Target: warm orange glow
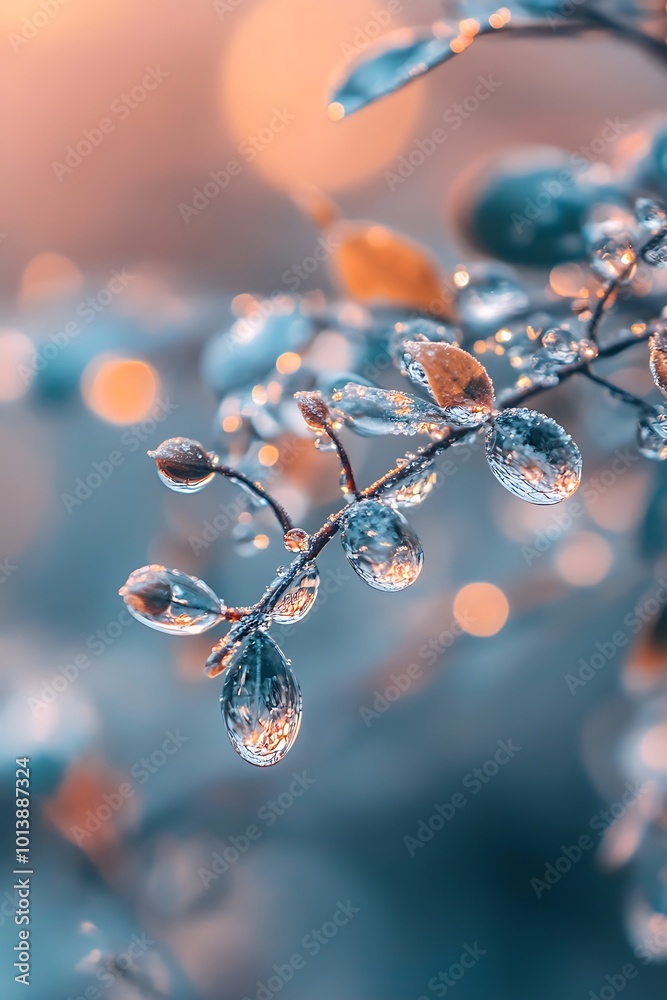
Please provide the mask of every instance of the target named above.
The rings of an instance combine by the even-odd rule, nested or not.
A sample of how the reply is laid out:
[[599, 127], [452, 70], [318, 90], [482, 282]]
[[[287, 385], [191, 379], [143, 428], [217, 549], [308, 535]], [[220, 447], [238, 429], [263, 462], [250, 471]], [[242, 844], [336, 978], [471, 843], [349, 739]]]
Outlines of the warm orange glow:
[[293, 352], [285, 352], [279, 356], [276, 362], [276, 369], [282, 374], [288, 374], [297, 371], [301, 365], [301, 357], [297, 354]]
[[[252, 4], [241, 4], [225, 24], [225, 43], [222, 55], [220, 85], [225, 130], [230, 132], [239, 153], [234, 157], [243, 168], [259, 172], [265, 179], [290, 193], [309, 185], [329, 191], [360, 183], [392, 165], [408, 142], [414, 141], [425, 85], [417, 82], [392, 96], [391, 101], [377, 103], [358, 115], [346, 117], [337, 101], [325, 106], [333, 81], [350, 66], [346, 59], [346, 46], [359, 55], [365, 44], [358, 41], [361, 26], [378, 14], [377, 0], [359, 0], [345, 4], [291, 0], [257, 0]], [[398, 15], [393, 13], [384, 31], [400, 29], [402, 25]]]
[[454, 617], [463, 630], [469, 634], [480, 637], [486, 637], [494, 635], [501, 630], [507, 620], [509, 612], [509, 604], [505, 595], [501, 589], [491, 583], [479, 582], [466, 585], [456, 594], [453, 607]]
[[648, 731], [644, 736], [641, 742], [640, 752], [643, 762], [650, 767], [656, 770], [667, 771], [667, 722], [657, 725]]
[[60, 253], [46, 252], [37, 255], [30, 260], [22, 273], [19, 295], [19, 300], [24, 303], [55, 297], [71, 295], [83, 287], [83, 275], [74, 262]]
[[556, 266], [551, 270], [549, 282], [552, 290], [561, 297], [578, 298], [586, 298], [589, 293], [585, 283], [585, 277], [582, 269], [577, 263], [564, 263]]
[[593, 532], [582, 531], [574, 534], [564, 540], [556, 556], [556, 566], [562, 578], [572, 586], [583, 587], [596, 585], [608, 574], [613, 562], [613, 553], [610, 545], [604, 538]]
[[225, 417], [222, 422], [222, 430], [228, 433], [232, 433], [240, 428], [242, 421], [240, 416], [233, 414]]
[[137, 422], [146, 418], [154, 407], [159, 387], [159, 379], [153, 368], [144, 361], [102, 354], [88, 364], [82, 376], [82, 395], [88, 407], [99, 417], [111, 423], [123, 425]]
[[267, 401], [267, 395], [266, 388], [262, 385], [255, 385], [251, 393], [251, 397], [254, 403], [258, 405], [264, 405]]
[[270, 444], [266, 444], [261, 447], [258, 453], [258, 459], [261, 464], [266, 467], [273, 466], [278, 460], [279, 456], [279, 452], [278, 448]]
[[466, 36], [473, 37], [479, 32], [480, 28], [479, 22], [473, 18], [466, 18], [459, 23], [459, 29], [462, 34]]
[[254, 543], [255, 547], [262, 550], [267, 548], [269, 544], [269, 537], [265, 534], [257, 534], [254, 539]]
[[25, 394], [31, 381], [34, 370], [35, 349], [31, 340], [23, 333], [13, 330], [0, 331], [0, 401], [13, 401]]

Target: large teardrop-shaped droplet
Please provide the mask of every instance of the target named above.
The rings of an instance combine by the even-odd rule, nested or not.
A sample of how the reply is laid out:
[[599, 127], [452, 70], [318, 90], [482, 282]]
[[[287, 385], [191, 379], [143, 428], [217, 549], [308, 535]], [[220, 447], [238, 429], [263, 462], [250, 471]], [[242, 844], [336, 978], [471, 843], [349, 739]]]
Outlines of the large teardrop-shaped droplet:
[[558, 423], [545, 415], [525, 408], [511, 408], [501, 412], [486, 432], [486, 455], [491, 470], [500, 483], [515, 496], [535, 504], [555, 504], [571, 496], [576, 490], [580, 482], [582, 462], [578, 447]]
[[159, 631], [193, 634], [202, 633], [223, 619], [226, 609], [215, 593], [203, 581], [174, 569], [168, 569], [160, 565], [149, 565], [134, 571], [119, 592], [130, 612], [137, 620]]
[[210, 482], [215, 474], [213, 470], [216, 460], [215, 454], [206, 452], [200, 443], [191, 439], [178, 437], [166, 440], [154, 451], [147, 452], [155, 460], [159, 478], [171, 489], [177, 492], [188, 493], [199, 492]]
[[309, 563], [302, 570], [292, 585], [280, 599], [273, 610], [272, 615], [274, 622], [281, 624], [292, 624], [304, 619], [315, 603], [320, 581], [319, 571], [314, 563]]
[[227, 672], [221, 698], [221, 709], [232, 746], [243, 759], [257, 766], [267, 766], [277, 763], [288, 752], [295, 740], [300, 726], [302, 703], [299, 685], [291, 668], [279, 647], [268, 634], [260, 630], [249, 637], [235, 656]]
[[420, 542], [401, 513], [376, 500], [365, 500], [352, 505], [347, 512], [341, 534], [342, 545], [346, 556], [356, 573], [368, 584], [376, 589], [384, 591], [399, 591], [411, 585], [418, 578], [423, 562], [423, 552]]

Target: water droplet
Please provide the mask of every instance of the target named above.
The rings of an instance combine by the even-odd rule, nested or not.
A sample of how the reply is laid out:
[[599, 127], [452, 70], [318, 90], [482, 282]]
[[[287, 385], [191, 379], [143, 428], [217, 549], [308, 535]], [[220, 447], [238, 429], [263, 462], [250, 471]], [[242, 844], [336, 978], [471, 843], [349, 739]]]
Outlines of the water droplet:
[[619, 214], [598, 222], [594, 221], [586, 224], [584, 234], [592, 271], [604, 281], [617, 280], [626, 283], [632, 279], [636, 271], [636, 256], [631, 233], [627, 227], [625, 215]]
[[587, 338], [583, 338], [578, 341], [578, 347], [581, 358], [587, 361], [591, 361], [598, 357], [599, 351], [598, 345], [593, 341]]
[[640, 417], [637, 430], [638, 444], [638, 450], [643, 457], [657, 461], [667, 460], [667, 407], [657, 404], [652, 410], [645, 413]]
[[134, 571], [119, 592], [132, 615], [141, 622], [159, 631], [198, 634], [205, 631], [224, 618], [225, 607], [215, 593], [202, 581], [177, 570], [158, 565], [149, 565]]
[[551, 328], [544, 333], [541, 339], [542, 347], [549, 359], [560, 364], [569, 364], [577, 360], [579, 356], [579, 347], [570, 330], [563, 328]]
[[287, 531], [283, 538], [285, 548], [289, 551], [295, 552], [306, 551], [308, 547], [310, 539], [308, 532], [301, 528], [294, 528]]
[[275, 622], [281, 624], [292, 624], [300, 621], [305, 618], [315, 603], [320, 581], [319, 571], [314, 563], [309, 563], [303, 569], [290, 587], [277, 603], [272, 613], [272, 617]]
[[295, 675], [279, 647], [265, 631], [258, 631], [249, 637], [236, 653], [226, 675], [221, 700], [222, 713], [232, 746], [243, 759], [257, 766], [268, 766], [276, 763], [284, 757], [294, 743], [300, 726], [302, 705], [301, 693]]
[[641, 226], [650, 233], [656, 235], [663, 230], [667, 228], [667, 211], [664, 206], [650, 198], [639, 198], [635, 203], [635, 211], [636, 217]]
[[405, 478], [396, 486], [383, 493], [383, 500], [393, 507], [413, 507], [422, 504], [436, 486], [437, 480], [437, 474], [433, 468], [433, 463], [429, 462]]
[[423, 561], [423, 551], [419, 541], [400, 512], [376, 500], [365, 500], [354, 504], [348, 509], [341, 533], [341, 541], [345, 555], [355, 571], [365, 582], [376, 589], [384, 591], [399, 591], [414, 583], [420, 573]]
[[159, 477], [171, 490], [183, 493], [194, 493], [200, 491], [214, 476], [213, 466], [218, 458], [212, 453], [207, 453], [199, 442], [185, 438], [173, 438], [165, 441], [154, 451], [148, 451], [149, 456], [155, 459]]
[[562, 427], [552, 419], [538, 412], [522, 408], [513, 408], [501, 412], [486, 432], [486, 455], [491, 470], [500, 483], [515, 496], [536, 504], [555, 504], [571, 496], [579, 485], [582, 464], [579, 449]]

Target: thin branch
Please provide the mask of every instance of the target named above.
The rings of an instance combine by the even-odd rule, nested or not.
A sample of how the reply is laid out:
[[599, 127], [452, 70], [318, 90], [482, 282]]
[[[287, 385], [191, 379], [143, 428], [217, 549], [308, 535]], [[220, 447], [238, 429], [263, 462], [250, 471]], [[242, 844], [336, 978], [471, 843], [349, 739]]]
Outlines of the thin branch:
[[[587, 329], [587, 336], [592, 342], [597, 342], [597, 331], [603, 315], [606, 304], [610, 298], [620, 287], [636, 266], [636, 260], [632, 260], [623, 270], [620, 274], [609, 282], [602, 295], [598, 300]], [[662, 230], [654, 235], [639, 249], [638, 256], [643, 261], [647, 253], [659, 245], [667, 235], [667, 230]]]
[[643, 410], [652, 409], [644, 400], [591, 371], [589, 367], [581, 370], [582, 375], [591, 381], [604, 387], [614, 396], [628, 404]]
[[294, 525], [290, 516], [280, 503], [258, 483], [254, 481], [240, 471], [228, 466], [217, 464], [211, 470], [233, 481], [241, 483], [259, 498], [266, 502], [274, 513], [284, 533], [292, 529]]

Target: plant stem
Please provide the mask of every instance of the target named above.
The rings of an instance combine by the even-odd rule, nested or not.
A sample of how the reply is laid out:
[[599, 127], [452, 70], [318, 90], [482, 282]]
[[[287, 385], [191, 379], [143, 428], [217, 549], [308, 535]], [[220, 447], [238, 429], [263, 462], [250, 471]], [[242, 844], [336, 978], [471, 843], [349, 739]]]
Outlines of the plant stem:
[[[587, 329], [587, 335], [590, 340], [597, 343], [597, 331], [603, 315], [605, 306], [609, 299], [618, 289], [636, 265], [636, 261], [631, 261], [617, 277], [611, 280], [598, 300]], [[646, 254], [659, 245], [667, 235], [667, 231], [662, 230], [658, 233], [653, 235], [639, 250], [638, 257], [643, 260]]]
[[228, 466], [217, 464], [213, 467], [213, 471], [233, 481], [241, 483], [253, 493], [267, 503], [274, 513], [284, 533], [292, 529], [294, 525], [290, 516], [280, 503], [259, 484], [238, 470]]
[[650, 408], [643, 399], [623, 389], [591, 371], [589, 367], [581, 370], [582, 375], [592, 381], [606, 388], [612, 395], [633, 406], [642, 409], [646, 409]]

